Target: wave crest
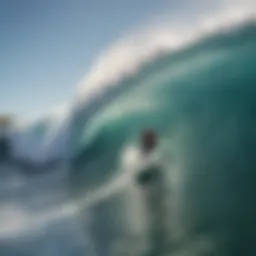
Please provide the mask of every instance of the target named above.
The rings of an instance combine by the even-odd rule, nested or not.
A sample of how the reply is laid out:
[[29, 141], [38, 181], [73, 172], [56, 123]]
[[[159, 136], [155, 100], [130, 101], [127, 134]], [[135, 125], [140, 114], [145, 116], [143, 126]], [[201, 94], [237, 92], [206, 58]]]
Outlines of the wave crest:
[[166, 25], [163, 26], [159, 25], [144, 29], [140, 29], [132, 35], [122, 39], [112, 46], [102, 55], [98, 59], [87, 76], [85, 76], [78, 85], [78, 103], [87, 104], [110, 88], [116, 85], [128, 76], [137, 73], [143, 64], [154, 59], [164, 52], [174, 51], [199, 40], [208, 35], [229, 30], [245, 23], [249, 20], [255, 19], [256, 13], [255, 8], [233, 7], [223, 12], [220, 12], [211, 16], [198, 18], [198, 21], [193, 23], [193, 27], [189, 25], [176, 28]]

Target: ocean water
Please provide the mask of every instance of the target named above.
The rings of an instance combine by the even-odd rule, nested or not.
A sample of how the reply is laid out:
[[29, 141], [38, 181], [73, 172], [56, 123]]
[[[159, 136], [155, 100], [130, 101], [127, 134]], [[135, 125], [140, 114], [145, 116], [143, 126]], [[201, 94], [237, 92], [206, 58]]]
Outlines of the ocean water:
[[[165, 199], [171, 207], [166, 209], [168, 229], [168, 244], [165, 255], [189, 256], [208, 255], [255, 255], [256, 208], [254, 202], [256, 176], [255, 171], [256, 131], [256, 22], [252, 20], [240, 26], [217, 32], [187, 45], [175, 52], [163, 52], [111, 86], [97, 98], [93, 98], [89, 105], [78, 104], [71, 112], [69, 119], [54, 141], [52, 151], [42, 150], [31, 158], [41, 159], [44, 151], [46, 156], [59, 155], [60, 149], [70, 154], [71, 163], [68, 162], [44, 173], [43, 168], [39, 173], [31, 175], [19, 166], [0, 163], [0, 256], [53, 256], [57, 255], [70, 256], [84, 256], [141, 255], [138, 251], [143, 244], [139, 237], [129, 237], [128, 233], [142, 223], [149, 213], [142, 210], [144, 199], [141, 188], [129, 183], [135, 170], [130, 164], [136, 156], [141, 131], [149, 128], [155, 130], [159, 138], [157, 154], [161, 157], [169, 191]], [[124, 202], [127, 195], [132, 203], [128, 212]], [[46, 130], [41, 128], [35, 131], [44, 135]], [[33, 152], [34, 141], [32, 137], [30, 151]], [[121, 187], [125, 193], [118, 193]], [[146, 255], [154, 255], [149, 250]], [[129, 221], [130, 229], [125, 225]], [[69, 144], [65, 147], [66, 138]], [[129, 218], [132, 213], [135, 217]]]
[[31, 171], [25, 171], [19, 166], [12, 163], [1, 163], [0, 169], [0, 256], [48, 256], [63, 255], [72, 256], [70, 255], [82, 256], [87, 254], [87, 240], [78, 220], [76, 207], [69, 199], [67, 187], [67, 173], [60, 165], [58, 169], [51, 169], [44, 173], [45, 170], [40, 170], [38, 174], [28, 175]]
[[[212, 35], [187, 46], [178, 51], [170, 53], [162, 53], [159, 57], [147, 62], [136, 72], [120, 81], [99, 99], [101, 103], [84, 112], [79, 110], [73, 121], [72, 161], [70, 176], [71, 199], [77, 200], [77, 204], [80, 209], [80, 220], [85, 233], [91, 235], [91, 240], [97, 255], [114, 255], [111, 247], [125, 231], [120, 223], [124, 220], [122, 203], [124, 198], [114, 194], [98, 202], [91, 207], [86, 207], [81, 200], [110, 183], [121, 172], [120, 159], [125, 148], [137, 145], [141, 131], [149, 128], [155, 130], [159, 137], [158, 151], [165, 157], [165, 166], [171, 195], [168, 199], [172, 205], [171, 212], [166, 212], [172, 227], [169, 235], [173, 238], [167, 255], [255, 255], [256, 208], [254, 202], [256, 175], [255, 171], [256, 133], [256, 23], [252, 20], [244, 25]], [[88, 215], [93, 218], [89, 224]], [[143, 219], [143, 215], [137, 217]]]

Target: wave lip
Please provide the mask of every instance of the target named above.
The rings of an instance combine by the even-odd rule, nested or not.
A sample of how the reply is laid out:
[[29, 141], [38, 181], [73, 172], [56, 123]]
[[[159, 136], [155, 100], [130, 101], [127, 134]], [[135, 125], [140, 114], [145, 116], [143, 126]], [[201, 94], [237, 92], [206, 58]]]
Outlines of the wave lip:
[[234, 7], [227, 10], [208, 17], [200, 17], [198, 21], [193, 23], [194, 25], [190, 25], [174, 28], [168, 25], [161, 26], [161, 24], [152, 28], [140, 29], [135, 34], [121, 40], [109, 48], [96, 62], [89, 73], [81, 81], [78, 85], [78, 93], [77, 98], [78, 104], [83, 104], [87, 105], [96, 98], [99, 97], [110, 88], [117, 85], [128, 76], [137, 73], [143, 65], [145, 63], [153, 60], [165, 52], [176, 51], [188, 45], [214, 33], [225, 32], [231, 29], [244, 24], [250, 20], [255, 20], [256, 16], [254, 9], [246, 8], [236, 8]]

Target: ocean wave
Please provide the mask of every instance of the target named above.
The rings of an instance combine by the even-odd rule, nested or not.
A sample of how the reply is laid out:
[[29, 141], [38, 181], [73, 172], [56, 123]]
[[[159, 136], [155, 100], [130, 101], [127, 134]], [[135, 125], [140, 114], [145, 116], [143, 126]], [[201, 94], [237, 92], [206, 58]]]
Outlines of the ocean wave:
[[[201, 236], [211, 243], [217, 255], [223, 254], [231, 255], [254, 251], [253, 236], [255, 228], [254, 218], [256, 210], [249, 200], [255, 188], [255, 121], [255, 102], [256, 24], [255, 20], [229, 33], [218, 33], [180, 51], [166, 54], [161, 58], [155, 59], [138, 69], [133, 76], [125, 79], [123, 75], [112, 91], [125, 88], [106, 100], [82, 125], [82, 133], [78, 134], [80, 145], [73, 160], [70, 178], [72, 193], [77, 197], [86, 197], [90, 191], [97, 188], [101, 192], [104, 185], [114, 177], [117, 172], [123, 170], [119, 160], [123, 158], [123, 150], [130, 146], [138, 147], [142, 130], [146, 128], [154, 129], [160, 138], [157, 150], [163, 158], [163, 168], [167, 176], [167, 185], [171, 191], [167, 199], [173, 206], [168, 219], [173, 227], [170, 235], [177, 238], [177, 252], [173, 251], [174, 255], [182, 255], [187, 251], [193, 255], [198, 255], [198, 249], [202, 249], [200, 243]], [[95, 217], [95, 223], [102, 223], [101, 230], [95, 232], [93, 239], [100, 249], [105, 238], [103, 233], [108, 234], [108, 244], [117, 241], [119, 237], [118, 217], [123, 216], [119, 198], [113, 197], [96, 206], [92, 211]], [[115, 84], [101, 84], [106, 91]], [[106, 211], [112, 211], [116, 214], [106, 216]], [[78, 116], [78, 120], [84, 117], [81, 111]], [[241, 240], [241, 226], [245, 237]], [[126, 161], [132, 161], [132, 153]], [[88, 102], [83, 102], [85, 107]]]
[[[79, 112], [73, 126], [73, 133], [77, 138], [71, 150], [74, 157], [81, 160], [80, 167], [100, 159], [108, 164], [108, 157], [112, 169], [119, 153], [126, 144], [136, 143], [138, 136], [142, 130], [149, 127], [156, 130], [163, 137], [167, 137], [166, 141], [170, 144], [172, 130], [175, 120], [187, 105], [193, 109], [196, 101], [201, 102], [204, 93], [208, 97], [206, 92], [212, 90], [215, 86], [229, 89], [233, 85], [236, 77], [241, 80], [251, 76], [251, 65], [253, 61], [255, 42], [255, 21], [229, 33], [219, 34], [198, 42], [182, 51], [175, 53], [169, 53], [145, 66], [133, 77], [117, 84], [112, 91], [114, 97], [98, 98], [99, 108], [95, 108], [92, 112], [85, 112], [89, 109], [85, 103], [85, 110]], [[93, 163], [87, 172], [100, 168]], [[119, 92], [118, 88], [125, 88]]]

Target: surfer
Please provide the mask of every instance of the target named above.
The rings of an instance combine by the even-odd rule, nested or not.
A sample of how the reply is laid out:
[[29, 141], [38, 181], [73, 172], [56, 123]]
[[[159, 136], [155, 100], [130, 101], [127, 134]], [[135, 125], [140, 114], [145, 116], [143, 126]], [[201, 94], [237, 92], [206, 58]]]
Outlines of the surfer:
[[[156, 158], [157, 136], [153, 130], [145, 130], [140, 136], [139, 147], [131, 147], [124, 152], [123, 157], [121, 171], [111, 182], [86, 197], [84, 204], [90, 208], [94, 208], [94, 217], [98, 220], [97, 231], [92, 227], [92, 233], [102, 234], [108, 231], [108, 241], [99, 239], [98, 235], [92, 234], [93, 240], [98, 240], [96, 248], [102, 247], [103, 242], [114, 249], [116, 255], [130, 255], [161, 256], [164, 252], [164, 248], [166, 244], [166, 237], [165, 206], [164, 201], [166, 198], [166, 191], [164, 169]], [[112, 255], [112, 249], [106, 249], [103, 245], [102, 252], [98, 252], [98, 255]], [[111, 236], [114, 225], [118, 229], [119, 237], [115, 235]], [[124, 213], [124, 228], [119, 220]], [[107, 226], [104, 224], [99, 225], [99, 219], [111, 225]], [[112, 210], [114, 201], [120, 206]], [[111, 211], [112, 214], [106, 214], [105, 211]], [[111, 215], [115, 218], [108, 219]], [[99, 216], [102, 212], [103, 216]]]
[[142, 191], [143, 197], [145, 201], [146, 208], [149, 219], [148, 226], [148, 249], [146, 255], [156, 255], [160, 256], [164, 253], [166, 245], [167, 234], [166, 233], [166, 213], [165, 202], [166, 192], [165, 177], [163, 169], [160, 162], [155, 160], [154, 154], [156, 150], [157, 144], [157, 137], [156, 133], [152, 130], [147, 130], [142, 132], [141, 136], [140, 149], [142, 154], [142, 158], [147, 162], [145, 166], [140, 170], [138, 172], [135, 178], [136, 182], [139, 186]]

